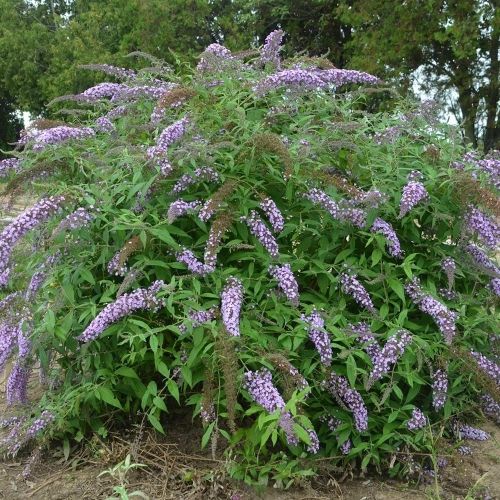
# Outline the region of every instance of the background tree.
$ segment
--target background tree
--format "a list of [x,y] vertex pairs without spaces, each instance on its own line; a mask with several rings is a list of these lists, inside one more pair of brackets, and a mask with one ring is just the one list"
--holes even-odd
[[352,37],[347,44],[351,64],[385,77],[410,83],[416,79],[419,70],[423,89],[451,102],[450,109],[455,112],[462,123],[465,139],[476,148],[481,141],[485,151],[499,147],[500,139],[499,95],[499,59],[500,13],[497,0],[461,0],[450,2],[442,0],[429,0],[424,2],[416,0],[399,1],[357,0],[353,2],[343,2],[338,12],[342,20],[353,27]]

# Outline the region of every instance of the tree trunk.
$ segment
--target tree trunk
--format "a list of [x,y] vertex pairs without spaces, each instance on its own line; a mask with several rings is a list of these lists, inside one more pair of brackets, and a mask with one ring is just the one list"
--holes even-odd
[[470,73],[470,61],[463,59],[457,61],[457,70],[455,76],[455,83],[458,93],[458,102],[462,115],[462,125],[464,132],[466,142],[471,143],[474,148],[477,148],[477,142],[476,123],[479,100],[479,96],[473,84],[473,79]]
[[499,83],[500,63],[498,55],[500,38],[500,35],[494,32],[491,40],[490,51],[490,61],[489,82],[486,92],[486,107],[487,113],[486,128],[484,138],[484,151],[485,153],[492,149],[500,148],[500,126],[498,114],[499,98],[500,98]]

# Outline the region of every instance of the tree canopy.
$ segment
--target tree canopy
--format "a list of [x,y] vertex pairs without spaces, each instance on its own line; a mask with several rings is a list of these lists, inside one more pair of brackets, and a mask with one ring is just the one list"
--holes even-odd
[[[58,95],[78,92],[105,77],[76,70],[79,64],[103,62],[129,66],[130,62],[125,57],[128,53],[140,50],[170,62],[177,59],[191,60],[210,43],[221,42],[235,51],[262,44],[268,31],[280,27],[287,32],[285,54],[301,51],[310,55],[326,55],[336,66],[361,68],[389,80],[406,93],[417,78],[425,91],[446,104],[463,125],[464,140],[475,147],[483,145],[485,150],[498,148],[500,139],[498,78],[500,18],[496,0],[423,1],[331,0],[109,0],[41,0],[36,2],[24,0],[0,0],[0,94],[13,107],[36,114],[44,112],[44,105]],[[3,121],[11,116],[3,110]]]

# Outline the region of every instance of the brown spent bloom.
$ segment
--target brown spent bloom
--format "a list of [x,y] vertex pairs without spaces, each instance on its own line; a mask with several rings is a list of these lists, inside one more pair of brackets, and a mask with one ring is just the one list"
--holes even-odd
[[237,385],[238,359],[235,347],[235,338],[231,336],[226,332],[224,327],[221,327],[220,333],[217,337],[215,347],[218,362],[223,374],[224,380],[224,388],[226,396],[226,401],[228,425],[233,434],[236,430],[235,420],[237,399],[238,390]]
[[495,217],[500,217],[500,198],[488,188],[481,186],[480,182],[472,177],[469,173],[458,172],[455,178],[456,189],[454,193],[456,199],[465,209],[471,202],[480,205],[489,209]]
[[255,134],[252,139],[252,142],[255,146],[257,152],[260,153],[267,152],[272,153],[279,157],[285,166],[284,176],[287,180],[291,175],[293,171],[293,161],[289,151],[281,139],[277,134],[268,132],[264,133]]
[[202,393],[202,398],[200,406],[200,410],[203,423],[207,424],[215,418],[214,393],[215,393],[214,380],[214,375],[213,371],[210,367],[206,366],[204,371],[204,375]]
[[285,356],[277,352],[273,352],[269,353],[262,351],[259,353],[283,374],[282,380],[285,400],[290,398],[295,390],[304,388],[304,379],[295,367],[289,362]]
[[207,201],[203,206],[200,212],[200,217],[203,220],[208,220],[213,214],[221,205],[231,194],[234,190],[237,184],[235,180],[231,180],[225,182]]
[[352,198],[357,199],[362,199],[365,193],[354,185],[350,183],[347,179],[338,173],[333,169],[324,169],[317,171],[310,172],[310,176],[326,183],[332,185]]
[[140,237],[138,235],[131,237],[131,239],[127,241],[120,251],[119,255],[118,266],[119,268],[124,267],[129,257],[134,253],[141,249],[142,249],[142,243]]
[[185,87],[177,87],[173,89],[166,92],[158,101],[157,106],[162,109],[183,104],[183,103],[196,95],[196,91],[192,89]]
[[58,120],[42,119],[37,119],[30,123],[26,129],[26,131],[33,130],[44,130],[62,126],[70,127],[74,127],[75,125],[62,121]]
[[284,67],[289,67],[302,63],[307,66],[316,68],[321,69],[336,69],[336,66],[329,60],[325,57],[313,56],[315,57],[302,56],[302,57],[287,59],[283,63]]
[[7,208],[11,209],[17,195],[20,195],[23,191],[26,183],[44,177],[54,174],[58,170],[66,165],[62,162],[54,162],[52,163],[40,163],[28,169],[24,170],[18,175],[9,181],[1,195],[4,199],[9,198],[5,205]]
[[233,217],[228,209],[226,210],[219,215],[218,215],[211,226],[204,254],[204,260],[206,264],[212,263],[215,264],[219,247],[225,233],[231,226],[233,221]]

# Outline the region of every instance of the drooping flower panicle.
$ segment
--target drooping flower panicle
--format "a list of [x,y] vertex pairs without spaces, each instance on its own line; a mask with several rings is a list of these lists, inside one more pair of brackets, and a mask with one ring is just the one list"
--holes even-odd
[[326,366],[330,366],[332,361],[332,353],[331,342],[328,333],[325,328],[325,323],[319,312],[315,309],[308,316],[304,315],[301,316],[302,321],[306,322],[310,340],[311,340],[319,354],[321,363]]
[[230,277],[227,281],[221,294],[221,315],[226,331],[233,336],[240,336],[240,331],[239,327],[240,319],[240,315],[243,299],[243,286],[241,282],[238,278]]

